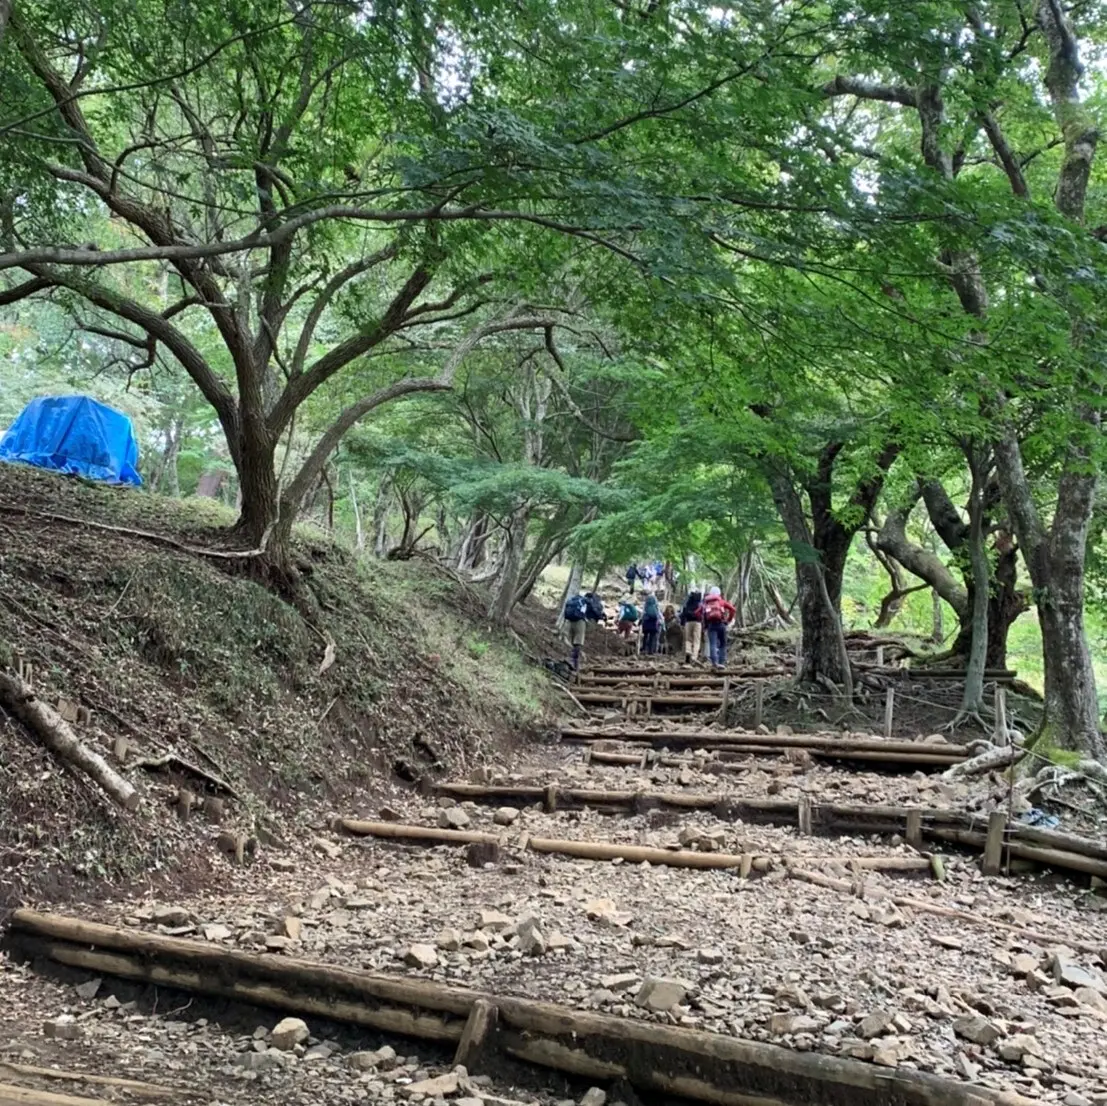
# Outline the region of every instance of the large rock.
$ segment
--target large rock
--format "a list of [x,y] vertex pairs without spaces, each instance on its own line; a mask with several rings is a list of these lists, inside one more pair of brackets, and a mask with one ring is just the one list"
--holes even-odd
[[646,977],[635,998],[636,1005],[657,1012],[667,1012],[684,1000],[688,990],[688,985],[679,980],[654,977]]
[[775,1035],[790,1035],[815,1032],[819,1027],[819,1020],[808,1015],[789,1013],[774,1013],[770,1019],[770,1031]]
[[1051,958],[1050,965],[1055,981],[1072,988],[1091,988],[1107,996],[1107,984],[1099,974],[1084,968],[1076,963],[1063,953],[1057,953]]
[[517,945],[519,951],[528,956],[540,956],[545,954],[547,950],[547,944],[546,939],[540,927],[538,918],[534,915],[526,915],[516,923]]
[[416,943],[409,947],[404,956],[404,962],[411,967],[428,969],[436,966],[438,961],[437,952],[433,945]]
[[179,928],[190,925],[192,921],[192,916],[189,911],[181,907],[167,906],[160,906],[153,909],[152,920],[155,924],[169,928]]
[[886,1011],[877,1011],[868,1015],[863,1019],[858,1027],[858,1036],[866,1040],[886,1035],[892,1029],[894,1015]]
[[511,927],[513,923],[511,918],[502,912],[490,909],[480,911],[479,924],[481,929],[494,933],[499,933]]
[[420,1095],[428,1098],[445,1097],[457,1093],[460,1081],[460,1075],[456,1072],[451,1072],[440,1076],[419,1081],[402,1088],[402,1093],[410,1097]]
[[376,1050],[355,1052],[348,1057],[347,1063],[352,1069],[361,1071],[380,1070],[388,1070],[395,1066],[397,1059],[397,1053],[392,1046],[385,1045]]
[[43,1026],[43,1032],[46,1037],[61,1040],[78,1040],[82,1035],[82,1027],[78,1024],[73,1014],[63,1014],[51,1020],[46,1021]]
[[310,1034],[308,1027],[302,1019],[292,1017],[288,1017],[279,1022],[272,1031],[270,1037],[271,1046],[282,1051],[289,1051],[306,1041]]
[[440,809],[437,818],[438,827],[445,829],[459,830],[467,828],[470,824],[470,818],[461,808],[456,806],[445,809]]
[[510,807],[501,807],[496,810],[493,816],[493,820],[495,824],[505,826],[511,826],[516,822],[519,816],[519,812],[516,808]]
[[606,1093],[602,1088],[592,1086],[584,1095],[580,1101],[580,1106],[605,1106],[607,1099]]
[[981,1046],[991,1046],[1003,1035],[999,1027],[981,1015],[965,1015],[955,1019],[953,1025],[954,1032],[959,1036]]
[[461,947],[462,937],[458,930],[452,928],[448,928],[441,931],[436,938],[436,943],[437,947],[445,951],[453,952],[458,951]]

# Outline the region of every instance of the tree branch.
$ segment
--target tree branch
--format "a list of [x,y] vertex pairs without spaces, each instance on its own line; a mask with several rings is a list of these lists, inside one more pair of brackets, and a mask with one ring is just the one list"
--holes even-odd
[[839,75],[822,86],[823,93],[829,96],[851,95],[862,99],[899,104],[911,107],[918,107],[918,99],[915,90],[906,86],[885,85],[862,78]]
[[1025,198],[1029,196],[1029,189],[1019,159],[1013,154],[997,121],[991,112],[983,112],[980,118],[983,128],[1009,180],[1013,193],[1017,196]]

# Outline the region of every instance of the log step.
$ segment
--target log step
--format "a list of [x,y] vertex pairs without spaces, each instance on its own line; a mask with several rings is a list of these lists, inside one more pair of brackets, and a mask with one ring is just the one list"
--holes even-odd
[[11,934],[23,955],[43,955],[58,963],[131,980],[232,999],[428,1039],[462,1041],[478,1001],[496,1009],[497,1018],[485,1045],[532,1063],[598,1081],[623,1079],[640,1090],[726,1106],[791,1106],[835,1102],[864,1106],[1029,1106],[1028,1101],[921,1072],[906,1073],[865,1063],[726,1036],[503,995],[491,995],[415,978],[360,971],[287,957],[257,955],[159,935],[22,909],[11,915]]
[[[764,873],[781,863],[788,868],[795,860],[812,865],[839,863],[867,870],[907,872],[927,872],[931,866],[928,857],[877,856],[865,857],[841,856],[820,857],[754,856],[720,853],[606,842],[540,838],[524,834],[519,847],[541,853],[599,860],[621,859],[631,863],[647,863],[670,867],[704,869],[739,869],[752,867],[753,872]],[[476,843],[507,844],[506,840],[494,834],[452,830],[387,822],[376,822],[344,819],[338,824],[341,829],[353,835],[437,845],[466,845]]]

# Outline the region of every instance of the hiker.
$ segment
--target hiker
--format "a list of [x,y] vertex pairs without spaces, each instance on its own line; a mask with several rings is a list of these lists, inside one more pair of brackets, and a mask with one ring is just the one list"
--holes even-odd
[[707,597],[703,600],[702,607],[703,620],[706,630],[712,667],[716,669],[724,668],[726,664],[727,640],[727,626],[736,614],[736,608],[722,597],[721,590],[717,585],[709,589]]
[[657,654],[661,625],[661,612],[656,595],[651,593],[646,596],[644,604],[641,624],[643,639],[643,652],[648,655],[653,655]]
[[679,656],[683,646],[684,632],[675,607],[670,603],[664,608],[663,617],[664,651],[673,656]]
[[635,564],[632,564],[627,567],[625,575],[630,596],[633,597],[635,581],[639,578],[639,570]]
[[616,628],[617,633],[628,641],[639,621],[639,612],[633,601],[632,595],[620,603]]
[[606,621],[606,613],[599,597],[590,592],[583,595],[577,594],[570,597],[566,602],[564,610],[565,623],[567,628],[571,647],[571,665],[574,672],[579,670],[581,653],[585,638],[587,621]]
[[699,657],[702,644],[702,620],[703,616],[702,607],[702,593],[698,590],[692,590],[687,597],[679,615],[680,622],[683,628],[683,641],[686,664],[690,664]]

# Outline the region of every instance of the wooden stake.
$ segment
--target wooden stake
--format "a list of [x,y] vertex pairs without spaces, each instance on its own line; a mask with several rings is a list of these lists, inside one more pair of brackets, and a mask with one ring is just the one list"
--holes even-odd
[[906,842],[912,848],[921,851],[922,847],[922,811],[917,809],[907,811],[906,822]]
[[748,879],[751,873],[754,859],[752,854],[748,853],[743,853],[740,858],[739,875],[740,879]]
[[883,644],[876,647],[876,665],[881,668],[884,667],[885,659],[885,652]]
[[454,1066],[463,1065],[471,1076],[477,1074],[487,1053],[491,1035],[495,1028],[498,1018],[498,1009],[492,1002],[479,997],[472,1005],[454,1057]]
[[764,683],[758,682],[755,686],[755,696],[754,717],[753,724],[755,729],[759,728],[763,723],[764,691]]
[[811,804],[808,797],[804,796],[798,801],[797,812],[798,832],[802,835],[811,835],[812,829],[812,817]]
[[995,810],[989,816],[988,827],[982,866],[983,875],[998,875],[1001,869],[1003,848],[1007,817],[1006,812],[1002,810]]
[[558,800],[558,789],[556,784],[551,784],[545,789],[544,804],[544,808],[547,813],[552,813],[557,810]]
[[891,738],[892,734],[894,711],[894,697],[895,693],[893,688],[889,687],[886,691],[884,725],[884,734],[886,738]]
[[994,731],[994,744],[999,747],[1006,747],[1009,743],[1009,736],[1006,717],[1006,689],[1001,685],[997,685],[995,690],[994,701],[995,722]]
[[724,678],[721,712],[720,716],[724,726],[727,720],[730,700],[730,676]]

